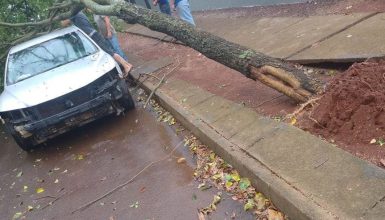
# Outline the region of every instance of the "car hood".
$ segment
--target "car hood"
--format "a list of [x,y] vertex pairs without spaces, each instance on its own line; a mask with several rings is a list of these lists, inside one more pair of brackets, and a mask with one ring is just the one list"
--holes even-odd
[[116,67],[116,63],[111,56],[102,51],[96,53],[56,68],[16,83],[5,87],[3,92],[0,96],[0,112],[8,111],[18,109],[34,106],[39,104],[56,98],[85,86],[102,76],[109,71]]

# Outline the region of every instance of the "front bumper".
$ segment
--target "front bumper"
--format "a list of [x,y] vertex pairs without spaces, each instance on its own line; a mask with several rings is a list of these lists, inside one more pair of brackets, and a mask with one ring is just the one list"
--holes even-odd
[[100,118],[113,113],[117,111],[118,106],[116,105],[116,101],[122,97],[122,92],[118,89],[115,81],[114,83],[111,83],[109,87],[103,89],[103,93],[88,101],[61,112],[40,120],[17,126],[15,126],[15,130],[23,137],[25,138],[33,136],[37,143],[41,143],[60,134],[64,133],[74,127],[78,127]]

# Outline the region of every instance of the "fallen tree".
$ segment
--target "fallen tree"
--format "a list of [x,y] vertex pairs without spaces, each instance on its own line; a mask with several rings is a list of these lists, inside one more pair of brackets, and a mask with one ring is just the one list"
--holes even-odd
[[[182,42],[186,45],[200,52],[207,57],[235,70],[254,80],[258,80],[268,86],[290,97],[299,102],[305,102],[314,94],[319,92],[321,88],[321,84],[315,79],[294,65],[275,58],[273,58],[240,45],[225,40],[207,32],[194,27],[178,19],[128,3],[122,0],[57,0],[49,10],[52,11],[48,19],[35,22],[25,23],[8,23],[0,22],[0,25],[11,27],[36,27],[32,34],[24,35],[28,38],[37,34],[37,30],[52,29],[52,24],[56,21],[68,18],[73,14],[81,10],[85,7],[90,8],[94,13],[106,15],[115,16],[131,24],[137,23],[149,28],[149,29],[167,34]],[[16,42],[20,42],[19,38]]]

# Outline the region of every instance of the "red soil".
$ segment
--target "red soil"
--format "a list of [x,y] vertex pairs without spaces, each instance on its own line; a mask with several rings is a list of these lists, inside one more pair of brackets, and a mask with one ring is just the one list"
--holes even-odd
[[[317,103],[317,105],[304,114],[300,123],[300,127],[314,134],[318,134],[330,140],[337,142],[340,147],[360,157],[371,161],[378,164],[379,160],[385,158],[385,145],[381,146],[385,136],[385,60],[378,61],[369,61],[355,64],[345,72],[334,78],[327,87],[325,92]],[[370,144],[372,139],[376,139],[377,142]]]

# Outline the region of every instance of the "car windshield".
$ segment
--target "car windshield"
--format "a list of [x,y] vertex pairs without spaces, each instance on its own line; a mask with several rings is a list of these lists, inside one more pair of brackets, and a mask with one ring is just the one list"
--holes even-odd
[[12,54],[9,56],[7,72],[7,84],[13,84],[57,67],[79,59],[94,53],[98,51],[94,44],[79,31],[75,31],[41,43],[27,48]]

